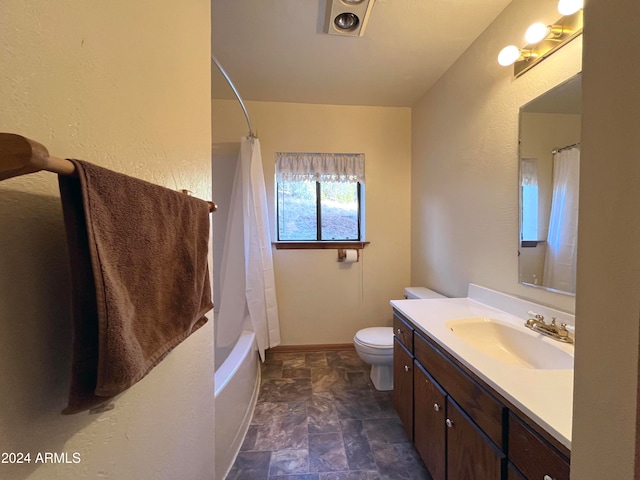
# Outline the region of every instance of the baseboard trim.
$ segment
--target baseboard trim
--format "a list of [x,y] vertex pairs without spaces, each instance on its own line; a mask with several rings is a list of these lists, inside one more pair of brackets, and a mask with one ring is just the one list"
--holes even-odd
[[305,345],[282,345],[268,349],[270,353],[302,353],[307,352],[330,351],[336,351],[355,350],[354,344],[350,343],[344,344],[327,344]]

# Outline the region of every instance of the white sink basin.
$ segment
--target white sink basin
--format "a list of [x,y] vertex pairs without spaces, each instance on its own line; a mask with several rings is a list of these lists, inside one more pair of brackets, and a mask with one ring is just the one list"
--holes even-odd
[[456,336],[477,350],[504,363],[515,366],[532,369],[573,369],[573,355],[564,349],[568,348],[559,342],[557,347],[547,341],[543,341],[541,335],[526,331],[524,325],[521,330],[514,326],[509,325],[490,318],[468,318],[448,321],[446,325]]

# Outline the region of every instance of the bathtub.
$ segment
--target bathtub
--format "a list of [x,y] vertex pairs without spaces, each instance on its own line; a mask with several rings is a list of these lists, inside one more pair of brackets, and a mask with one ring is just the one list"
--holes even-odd
[[214,378],[215,392],[215,460],[216,480],[223,480],[231,467],[239,451],[250,423],[258,396],[260,381],[260,370],[254,332],[244,331],[224,363],[216,369]]

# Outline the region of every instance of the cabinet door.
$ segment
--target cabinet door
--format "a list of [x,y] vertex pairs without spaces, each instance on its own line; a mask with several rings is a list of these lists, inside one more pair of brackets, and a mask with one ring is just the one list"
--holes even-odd
[[501,480],[506,472],[506,460],[504,455],[478,428],[460,409],[455,402],[448,396],[447,401],[447,462],[448,480]]
[[415,447],[425,464],[433,480],[446,480],[446,396],[444,392],[417,362],[414,365],[414,441]]
[[394,372],[394,385],[393,398],[394,406],[403,424],[408,437],[413,441],[413,357],[402,345],[397,338],[394,338],[394,363],[393,368]]
[[537,479],[548,478],[556,480],[570,480],[570,469],[569,460],[565,458],[538,435],[524,425],[522,421],[512,413],[509,418],[509,459],[522,473],[526,478]]

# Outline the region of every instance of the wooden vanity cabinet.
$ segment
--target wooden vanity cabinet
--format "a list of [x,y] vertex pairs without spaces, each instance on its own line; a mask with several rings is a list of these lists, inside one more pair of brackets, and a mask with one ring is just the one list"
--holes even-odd
[[482,480],[492,480],[503,479],[506,468],[506,455],[489,440],[486,436],[454,401],[449,397],[447,403],[447,478],[459,480],[467,479]]
[[569,480],[569,451],[563,447],[555,447],[556,441],[543,431],[538,432],[511,407],[507,408],[505,401],[488,386],[463,367],[433,341],[414,328],[394,311],[394,403],[406,430],[434,480]]
[[394,335],[394,359],[393,370],[394,382],[393,401],[394,407],[398,414],[409,438],[413,441],[413,413],[414,409],[413,400],[414,396],[413,387],[413,366],[414,362],[413,358],[413,335],[414,329],[406,322],[394,315],[393,327]]
[[414,445],[434,480],[446,480],[446,437],[447,402],[446,393],[424,369],[419,363],[414,362]]
[[394,384],[393,401],[394,407],[401,420],[408,437],[413,441],[413,407],[414,409],[413,400],[414,396],[413,387],[413,357],[396,337],[394,339],[394,362],[393,366]]
[[[569,480],[570,472],[569,459],[525,425],[519,417],[511,413],[509,420],[509,460],[519,471],[523,478],[553,480]],[[510,473],[509,480],[519,477]]]
[[[414,445],[434,480],[459,479],[490,480],[502,479],[506,464],[505,455],[479,428],[474,422],[423,367],[416,358],[414,368]],[[415,347],[421,341],[416,333],[414,341]]]
[[399,316],[394,315],[393,326],[394,335],[397,340],[413,355],[413,334],[414,330],[409,324],[398,317]]

